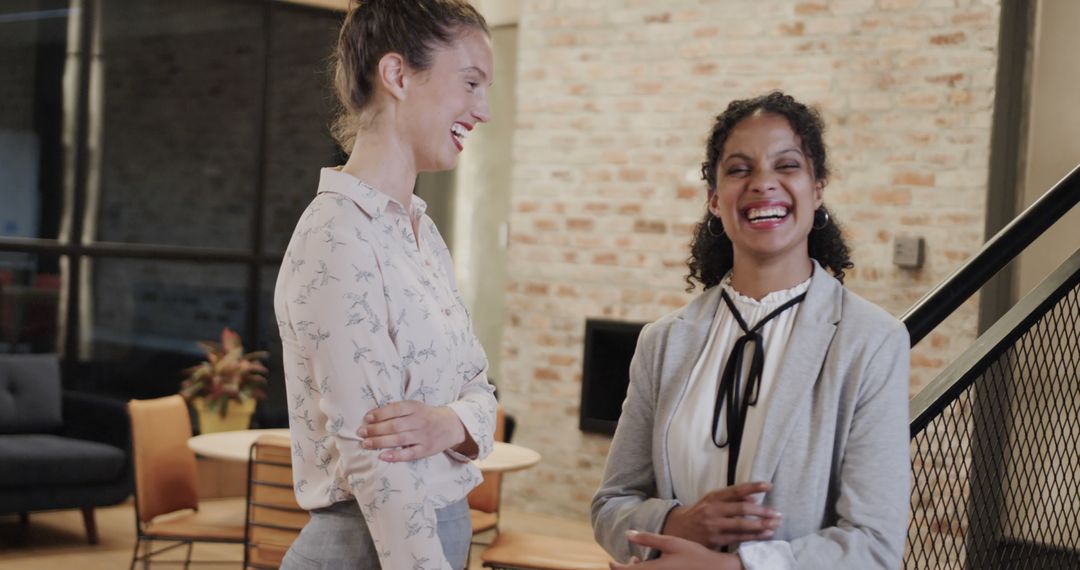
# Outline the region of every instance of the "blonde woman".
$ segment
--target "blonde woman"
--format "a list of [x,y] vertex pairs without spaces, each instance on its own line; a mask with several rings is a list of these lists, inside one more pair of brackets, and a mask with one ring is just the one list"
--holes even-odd
[[322,170],[317,194],[298,222],[278,277],[274,302],[283,344],[296,497],[313,516],[285,557],[283,568],[463,569],[472,533],[465,496],[482,478],[469,459],[486,455],[491,450],[496,405],[486,375],[487,362],[457,288],[448,249],[413,189],[418,172],[452,169],[470,131],[489,118],[487,91],[493,79],[493,58],[487,26],[481,15],[464,0],[365,0],[352,7],[341,31],[336,60],[337,89],[344,111],[334,130],[350,154],[345,166]]

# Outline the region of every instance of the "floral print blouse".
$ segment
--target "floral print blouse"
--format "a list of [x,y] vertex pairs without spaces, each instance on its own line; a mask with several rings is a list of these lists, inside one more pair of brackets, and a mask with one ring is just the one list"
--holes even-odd
[[[396,401],[414,400],[455,410],[484,457],[492,450],[496,403],[486,376],[487,358],[471,328],[470,318],[457,288],[449,251],[433,222],[425,214],[426,203],[414,195],[411,210],[352,176],[337,169],[322,169],[318,193],[299,221],[286,252],[277,280],[274,303],[281,338],[290,417],[295,491],[300,506],[309,510],[348,500],[357,500],[372,536],[383,568],[449,569],[436,530],[435,510],[461,499],[483,479],[466,457],[451,451],[412,462],[388,463],[378,459],[379,450],[365,450],[357,433],[368,410]],[[412,219],[418,220],[419,235],[414,235]]]

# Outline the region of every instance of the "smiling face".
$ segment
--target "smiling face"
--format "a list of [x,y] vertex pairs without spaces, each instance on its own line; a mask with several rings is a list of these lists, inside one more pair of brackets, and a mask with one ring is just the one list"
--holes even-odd
[[417,171],[438,171],[452,169],[456,164],[458,155],[464,148],[468,134],[479,123],[489,121],[488,90],[493,80],[493,54],[488,36],[480,30],[469,28],[460,30],[453,42],[448,45],[435,47],[432,51],[432,66],[425,71],[409,71],[402,107],[398,115],[405,142],[411,148]]
[[709,210],[722,221],[724,231],[732,242],[735,266],[745,263],[790,265],[793,270],[801,270],[809,262],[808,237],[814,221],[814,212],[822,203],[823,181],[816,178],[811,162],[799,138],[783,116],[759,111],[740,121],[728,135],[716,167],[716,187],[709,196]]

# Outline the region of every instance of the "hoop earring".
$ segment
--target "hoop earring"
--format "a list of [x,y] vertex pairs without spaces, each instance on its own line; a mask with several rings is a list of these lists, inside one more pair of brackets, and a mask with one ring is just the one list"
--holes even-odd
[[830,218],[828,211],[822,206],[815,211],[814,222],[811,229],[818,230],[822,230],[829,224]]
[[722,223],[719,231],[713,230],[713,221],[719,221],[719,219],[710,213],[710,214],[706,222],[706,228],[709,235],[713,237],[722,237],[724,234]]

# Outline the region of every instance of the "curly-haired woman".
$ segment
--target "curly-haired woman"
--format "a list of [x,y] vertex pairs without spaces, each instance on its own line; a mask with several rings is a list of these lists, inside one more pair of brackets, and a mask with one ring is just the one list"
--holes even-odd
[[853,267],[840,230],[822,201],[829,173],[820,115],[789,96],[778,92],[732,103],[715,119],[701,172],[708,188],[708,210],[691,247],[688,282],[704,285],[704,292],[688,305],[643,328],[631,367],[630,385],[601,486],[591,506],[597,540],[617,558],[641,568],[708,569],[896,569],[900,564],[907,521],[909,464],[907,414],[909,342],[905,328],[896,319],[843,287],[844,270]]

